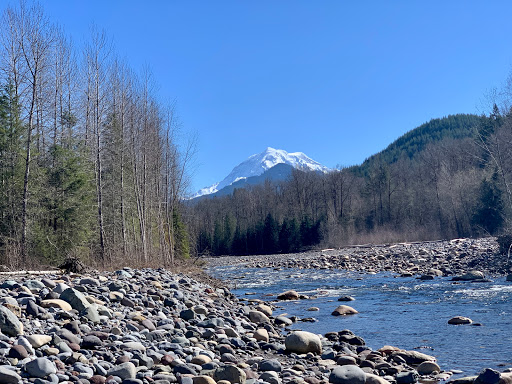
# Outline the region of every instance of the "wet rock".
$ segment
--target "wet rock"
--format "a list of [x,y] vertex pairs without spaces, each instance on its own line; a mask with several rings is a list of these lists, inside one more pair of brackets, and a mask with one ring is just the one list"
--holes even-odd
[[456,316],[448,320],[448,324],[455,325],[460,325],[471,324],[472,322],[473,321],[469,318],[461,316]]
[[309,332],[303,331],[296,331],[291,333],[286,337],[285,342],[285,347],[287,351],[292,352],[301,353],[306,353],[310,352],[314,353],[321,354],[322,350],[322,346],[320,338],[315,334]]
[[288,290],[277,295],[277,298],[280,300],[298,300],[299,298],[299,294],[294,290]]
[[396,379],[397,384],[412,384],[417,382],[419,377],[418,373],[414,371],[410,371],[406,372],[401,372],[397,374]]
[[359,313],[358,311],[351,307],[346,305],[341,305],[337,307],[332,313],[333,316],[339,316],[350,315]]
[[338,298],[337,301],[344,302],[353,301],[356,299],[350,296],[342,296]]
[[407,364],[414,365],[418,365],[426,361],[436,361],[435,357],[415,351],[411,351],[402,350],[395,352],[391,355],[394,357],[398,357],[403,359]]
[[424,361],[426,362],[421,363],[416,369],[419,374],[422,375],[429,375],[434,373],[435,372],[439,373],[441,370],[438,364],[434,363],[436,362]]
[[487,369],[482,370],[475,380],[473,384],[497,384],[500,380],[500,373],[497,371],[489,368],[485,368]]

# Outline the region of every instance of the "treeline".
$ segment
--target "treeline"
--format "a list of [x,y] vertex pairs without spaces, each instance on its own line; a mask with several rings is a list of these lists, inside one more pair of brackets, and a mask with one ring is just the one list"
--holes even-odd
[[148,70],[137,74],[115,54],[112,44],[102,31],[93,30],[87,44],[77,48],[59,27],[51,23],[40,6],[21,2],[18,7],[9,7],[3,12],[0,24],[0,202],[0,263],[16,267],[25,267],[35,262],[57,264],[69,255],[101,264],[172,264],[175,255],[188,255],[188,237],[179,210],[180,197],[186,187],[186,165],[191,154],[191,146],[179,147],[176,138],[177,126],[172,107],[161,103],[155,95],[154,83]]
[[198,236],[196,249],[199,255],[241,255],[286,253],[297,252],[305,247],[309,247],[319,244],[323,238],[321,229],[322,219],[312,223],[310,218],[306,216],[300,222],[294,218],[284,219],[282,223],[278,221],[269,213],[264,220],[246,228],[242,229],[233,216],[227,214],[223,220],[215,220],[213,235],[205,228],[201,229]]
[[[293,222],[294,233],[301,233],[297,229],[306,217],[318,230],[315,240],[322,246],[327,247],[351,244],[430,240],[497,234],[506,228],[512,217],[511,179],[512,175],[512,151],[508,151],[512,138],[512,116],[496,107],[489,116],[456,115],[434,120],[400,138],[386,150],[372,157],[361,166],[340,168],[326,174],[306,172],[295,170],[288,181],[280,183],[269,182],[250,188],[236,190],[231,196],[203,200],[189,207],[190,226],[196,238],[196,250],[200,253],[226,254],[293,252],[315,244],[294,241],[291,249],[280,245],[280,233]],[[252,246],[240,248],[233,235],[232,247],[217,246],[224,243],[212,239],[222,239],[222,228],[231,228]],[[264,229],[271,227],[268,218],[273,222],[272,240],[265,240],[265,235],[257,242],[253,233],[264,233]],[[218,220],[229,216],[229,225],[223,224]]]

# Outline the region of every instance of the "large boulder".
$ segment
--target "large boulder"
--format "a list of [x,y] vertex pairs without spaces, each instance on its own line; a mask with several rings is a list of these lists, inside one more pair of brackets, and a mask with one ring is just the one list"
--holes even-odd
[[337,307],[332,313],[333,316],[339,316],[350,315],[359,313],[358,311],[351,307],[346,305],[341,305]]
[[345,365],[334,368],[329,377],[329,383],[334,384],[366,384],[366,374],[362,369],[355,365]]
[[489,368],[487,368],[482,370],[475,380],[473,384],[498,384],[500,380],[500,372],[497,371]]
[[460,276],[455,278],[456,280],[467,281],[481,280],[485,278],[483,272],[476,270],[472,270]]
[[23,334],[23,324],[19,320],[14,314],[14,313],[5,307],[0,304],[0,331],[5,334],[11,336],[17,336]]
[[310,352],[314,353],[321,354],[322,350],[322,346],[321,341],[318,335],[309,332],[303,331],[296,331],[291,333],[286,337],[285,342],[285,347],[287,351],[296,353],[303,354]]

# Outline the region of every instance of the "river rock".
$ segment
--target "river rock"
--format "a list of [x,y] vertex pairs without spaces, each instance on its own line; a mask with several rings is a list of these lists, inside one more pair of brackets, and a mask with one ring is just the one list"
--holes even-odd
[[2,305],[0,305],[0,331],[10,336],[17,336],[23,334],[23,325],[20,321],[14,314],[14,313]]
[[435,372],[439,373],[441,370],[438,364],[434,362],[428,361],[424,361],[426,362],[421,363],[416,369],[419,374],[422,375],[427,375],[431,374]]
[[341,305],[337,307],[332,313],[333,316],[339,316],[350,315],[359,313],[358,311],[351,307],[346,305]]
[[500,373],[494,369],[486,368],[481,371],[477,377],[474,382],[474,384],[497,384],[500,380]]
[[41,307],[46,308],[58,308],[64,311],[68,312],[72,310],[73,309],[70,304],[63,300],[59,299],[47,299],[41,301]]
[[454,325],[458,325],[471,324],[472,322],[473,321],[469,318],[461,316],[456,316],[448,320],[448,324]]
[[90,304],[82,293],[72,288],[68,288],[61,293],[59,298],[65,301],[70,304],[72,308],[80,312],[84,311]]
[[416,365],[418,365],[426,361],[436,361],[436,358],[432,356],[415,351],[411,351],[402,350],[395,352],[391,355],[396,356],[397,356],[403,359],[404,359],[407,364]]
[[277,295],[277,298],[280,300],[298,300],[299,298],[299,294],[294,290],[288,290]]
[[485,276],[484,276],[483,272],[476,270],[472,270],[458,277],[458,280],[465,281],[471,281],[484,279]]
[[18,384],[21,380],[21,376],[15,371],[3,366],[0,366],[0,383],[7,384]]
[[119,377],[123,380],[128,379],[132,379],[136,377],[136,370],[137,372],[135,365],[131,362],[125,362],[113,367],[108,371],[108,375],[117,376]]
[[291,352],[295,352],[300,354],[304,354],[310,352],[314,353],[321,354],[322,350],[322,346],[321,341],[318,335],[309,332],[303,331],[296,331],[291,333],[286,337],[285,342],[285,347],[287,351]]
[[225,365],[225,366],[217,368],[214,373],[214,378],[217,382],[221,380],[226,380],[233,384],[245,384],[247,376],[245,372],[241,369],[235,366],[231,365]]
[[374,374],[369,373],[365,373],[366,377],[366,383],[364,384],[390,384],[390,382],[382,377]]
[[45,378],[51,374],[55,374],[57,371],[55,364],[47,358],[37,358],[25,364],[24,368],[27,373],[32,377],[39,378]]
[[29,341],[29,342],[33,348],[39,348],[44,345],[48,344],[52,339],[52,337],[48,335],[34,334],[32,335],[28,335],[24,337]]
[[396,377],[396,383],[399,384],[412,384],[417,382],[419,377],[418,373],[414,371],[405,371],[398,373]]
[[366,380],[366,374],[362,369],[355,365],[343,365],[345,366],[340,366],[333,369],[329,377],[329,383],[334,384],[365,384]]
[[269,317],[272,316],[273,312],[271,308],[267,305],[263,304],[259,304],[259,305],[255,307],[256,310],[261,312],[265,314],[265,315]]
[[250,311],[249,313],[249,317],[252,322],[257,324],[264,323],[270,323],[270,319],[263,313],[259,311]]
[[193,384],[216,384],[215,380],[211,377],[204,375],[200,375],[202,376],[195,376],[192,378],[193,382]]
[[267,330],[263,328],[259,329],[254,332],[254,337],[257,341],[261,341],[268,342],[269,340],[269,335]]

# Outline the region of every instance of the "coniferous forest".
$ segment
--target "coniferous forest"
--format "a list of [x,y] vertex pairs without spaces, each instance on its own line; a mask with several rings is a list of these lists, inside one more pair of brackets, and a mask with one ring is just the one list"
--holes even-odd
[[325,174],[295,170],[289,180],[280,183],[270,182],[250,188],[236,190],[231,196],[201,200],[188,206],[190,228],[196,237],[196,252],[216,255],[229,254],[238,255],[292,252],[319,247],[334,247],[351,244],[415,241],[496,235],[506,231],[512,218],[512,203],[510,185],[512,178],[512,153],[509,149],[512,141],[512,115],[501,112],[496,103],[489,116],[453,115],[440,119],[434,119],[402,136],[383,151],[369,158],[360,166],[342,167]]
[[58,26],[51,23],[40,6],[21,2],[18,6],[5,9],[0,24],[0,236],[0,263],[15,268],[39,264],[57,264],[71,256],[96,265],[128,264],[170,266],[177,257],[183,258],[192,254],[237,255],[297,252],[314,247],[335,247],[349,244],[440,239],[494,235],[509,231],[512,215],[512,117],[507,97],[497,98],[486,116],[458,114],[432,120],[402,136],[382,151],[356,166],[340,167],[325,174],[295,170],[288,180],[236,189],[231,195],[192,201],[186,201],[189,164],[193,155],[193,142],[182,138],[173,106],[161,102],[155,92],[157,85],[147,68],[136,72],[116,54],[113,43],[104,32],[93,28],[85,44],[75,45]]
[[186,165],[191,155],[192,145],[179,146],[177,125],[172,105],[162,104],[155,95],[155,84],[149,70],[135,71],[116,55],[112,41],[101,30],[93,30],[84,46],[75,46],[59,27],[51,23],[40,6],[21,2],[17,7],[7,8],[1,17],[0,110],[0,263],[13,267],[25,267],[35,263],[58,264],[70,255],[98,265],[132,264],[153,264],[165,266],[172,264],[175,255],[186,256],[189,252],[188,237],[178,208],[180,199],[186,187]]

